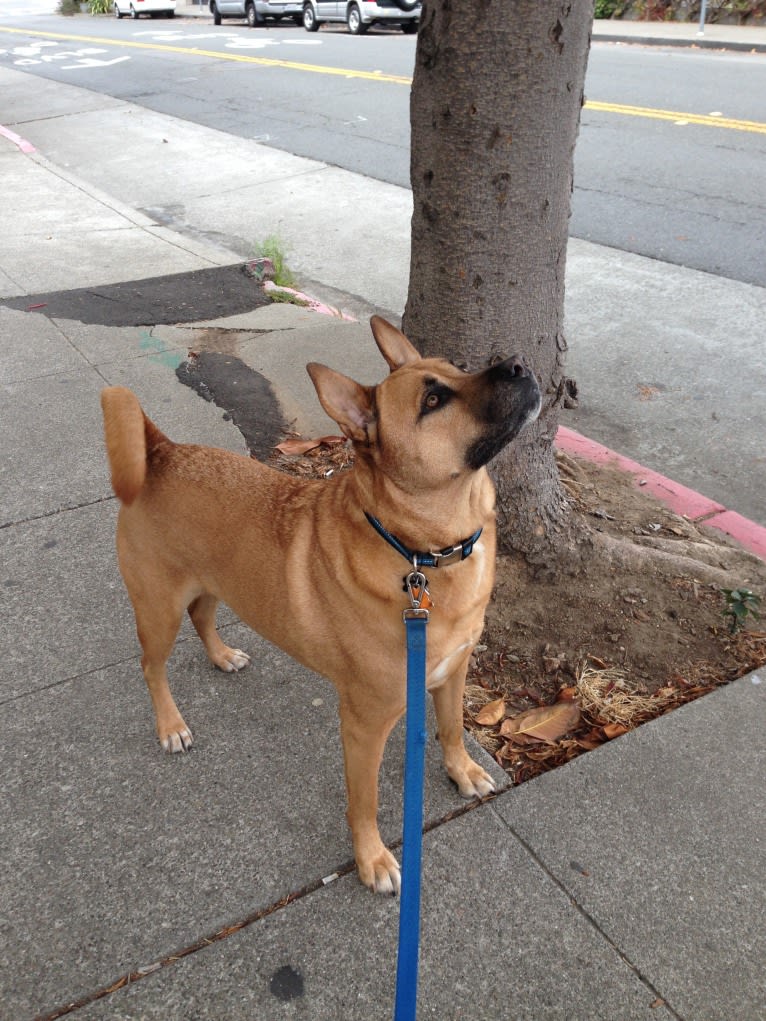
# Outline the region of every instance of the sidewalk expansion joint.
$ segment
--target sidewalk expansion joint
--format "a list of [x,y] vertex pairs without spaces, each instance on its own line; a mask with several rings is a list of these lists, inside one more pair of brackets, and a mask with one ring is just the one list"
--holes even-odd
[[[33,689],[17,693],[5,698],[0,698],[0,707],[8,705],[55,689],[63,685],[72,684],[96,674],[127,664],[135,663],[137,676],[141,676],[141,656],[135,652],[95,666],[86,668],[74,674],[63,677],[42,685]],[[199,640],[196,634],[191,633],[185,635],[179,634],[174,647],[177,648]],[[218,632],[223,632],[228,628],[244,626],[238,618],[219,624]]]
[[496,817],[520,845],[530,858],[562,893],[571,905],[604,942],[611,948],[646,988],[657,1006],[662,1005],[671,1017],[679,1021],[688,1021],[672,1007],[666,997],[628,956],[598,922],[578,901],[576,897],[563,880],[547,865],[534,849],[514,828],[511,824],[498,813],[494,813]]
[[[46,1013],[38,1014],[32,1021],[56,1021],[176,963],[187,957],[224,940],[260,921],[321,890],[335,880],[346,877],[356,870],[355,862],[351,860],[338,867],[329,875],[312,881],[265,907],[257,910],[234,922],[149,964],[125,973],[108,985],[93,991],[77,1000],[60,1006]],[[424,825],[424,833],[428,833],[453,820],[481,807],[513,787],[510,782],[485,798],[473,800]],[[397,849],[403,842],[399,839],[387,845],[391,849]]]
[[[78,1010],[158,972],[199,951],[218,943],[323,888],[329,880],[325,877],[314,880],[302,887],[287,894],[279,900],[240,919],[209,935],[202,937],[196,941],[150,964],[124,974],[108,985],[92,992],[76,1001],[62,1005],[47,1013],[38,1014],[32,1021],[54,1021]],[[334,871],[332,876],[333,880],[350,874],[356,868],[352,860]]]
[[6,522],[0,522],[0,531],[10,528],[48,519],[56,516],[60,514],[73,512],[112,502],[118,499],[112,494],[103,496],[74,505],[62,506],[37,514],[31,515],[27,517],[13,520]]
[[[108,663],[85,669],[75,674],[60,678],[32,689],[19,692],[8,697],[0,699],[0,708],[31,698],[35,698],[42,694],[49,692],[67,684],[72,684],[91,676],[121,665],[133,662],[140,664],[140,659],[135,655],[129,655]],[[191,639],[178,639],[179,643]]]

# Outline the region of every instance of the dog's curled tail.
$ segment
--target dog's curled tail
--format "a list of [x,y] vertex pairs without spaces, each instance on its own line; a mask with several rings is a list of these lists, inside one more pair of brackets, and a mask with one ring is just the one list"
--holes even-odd
[[125,504],[131,504],[137,497],[145,482],[147,471],[147,455],[158,443],[169,442],[161,432],[145,415],[135,394],[127,388],[115,386],[104,389],[101,394],[101,404],[103,413],[106,445],[111,474],[112,486],[117,497]]

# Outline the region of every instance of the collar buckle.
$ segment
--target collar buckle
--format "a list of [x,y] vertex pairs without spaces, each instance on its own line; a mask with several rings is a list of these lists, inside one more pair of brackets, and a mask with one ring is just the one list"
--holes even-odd
[[481,536],[483,529],[479,528],[474,534],[451,547],[447,547],[437,552],[412,551],[399,539],[394,535],[386,530],[378,519],[365,511],[365,516],[374,529],[398,552],[417,567],[443,567],[462,561],[471,555],[475,544]]
[[444,567],[463,560],[468,554],[464,548],[464,543],[459,544],[459,545],[444,549],[436,553],[430,554],[434,559],[433,566],[437,568]]

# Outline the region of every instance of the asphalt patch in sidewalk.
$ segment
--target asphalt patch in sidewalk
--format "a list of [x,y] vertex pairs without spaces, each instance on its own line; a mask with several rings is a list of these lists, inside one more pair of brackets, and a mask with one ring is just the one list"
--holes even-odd
[[140,280],[2,299],[0,304],[15,310],[40,312],[50,318],[78,321],[87,324],[117,327],[167,325],[194,322],[245,313],[270,302],[259,283],[246,273],[244,263],[183,273],[150,277]]
[[268,380],[234,355],[215,352],[201,352],[181,364],[176,370],[176,375],[181,382],[190,387],[204,399],[213,403],[225,412],[225,417],[233,422],[243,435],[250,453],[261,461],[267,460],[276,444],[280,442],[288,430],[280,405]]

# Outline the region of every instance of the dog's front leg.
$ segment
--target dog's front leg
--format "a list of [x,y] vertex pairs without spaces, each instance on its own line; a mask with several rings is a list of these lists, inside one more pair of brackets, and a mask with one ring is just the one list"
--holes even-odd
[[382,842],[377,825],[378,795],[378,776],[384,747],[389,734],[401,714],[381,714],[357,707],[341,700],[340,711],[348,805],[347,818],[352,834],[354,853],[360,880],[376,893],[397,894],[400,888],[400,869],[396,859]]
[[431,689],[437,719],[438,733],[445,767],[448,774],[458,787],[460,795],[467,799],[484,796],[495,791],[495,786],[489,774],[476,763],[467,753],[464,746],[463,717],[463,694],[470,649],[460,664],[452,670],[438,687]]

